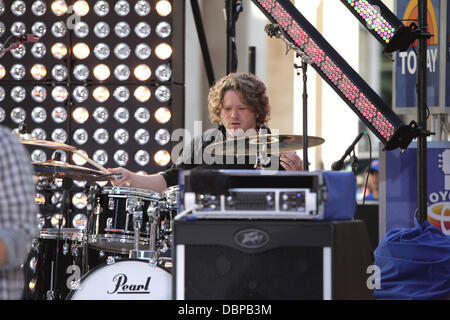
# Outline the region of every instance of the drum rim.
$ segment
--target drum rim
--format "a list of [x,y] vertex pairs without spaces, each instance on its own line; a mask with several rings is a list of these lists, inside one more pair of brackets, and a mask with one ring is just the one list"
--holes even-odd
[[[93,272],[108,266],[119,263],[124,262],[134,261],[147,263],[151,266],[149,262],[145,260],[132,258],[126,258],[128,259],[118,260],[111,264],[105,263],[95,266],[94,268],[90,270],[80,278],[79,282],[80,286],[85,278],[87,278]],[[70,289],[68,294],[67,295],[65,300],[71,300],[72,296],[76,293],[77,289]],[[172,281],[173,281],[173,277],[172,273],[161,267],[157,265],[154,267],[165,272],[170,276],[172,277]]]
[[77,240],[82,241],[85,236],[84,232],[85,233],[84,229],[70,228],[61,228],[59,233],[57,228],[44,228],[46,229],[41,229],[38,234],[38,238],[47,239],[56,239],[58,236],[63,239],[73,240]]
[[114,195],[131,196],[139,197],[144,198],[147,200],[160,200],[161,196],[159,193],[150,190],[138,188],[111,186],[113,187],[104,187],[101,193],[106,194],[110,196]]

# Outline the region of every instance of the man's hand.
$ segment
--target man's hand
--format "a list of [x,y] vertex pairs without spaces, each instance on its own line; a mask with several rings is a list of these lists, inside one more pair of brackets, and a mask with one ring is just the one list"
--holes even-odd
[[291,152],[287,152],[282,154],[280,158],[281,162],[281,165],[288,171],[303,170],[303,164],[302,159],[296,154],[297,153],[293,151]]

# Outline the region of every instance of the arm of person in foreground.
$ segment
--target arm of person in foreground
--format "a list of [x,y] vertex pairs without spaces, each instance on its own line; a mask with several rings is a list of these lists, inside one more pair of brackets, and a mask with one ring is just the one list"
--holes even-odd
[[34,199],[35,195],[35,188],[33,178],[33,169],[31,164],[30,157],[24,146],[8,131],[1,129],[0,132],[0,269],[18,268],[25,260],[33,238],[37,232],[38,222],[37,217],[38,209]]

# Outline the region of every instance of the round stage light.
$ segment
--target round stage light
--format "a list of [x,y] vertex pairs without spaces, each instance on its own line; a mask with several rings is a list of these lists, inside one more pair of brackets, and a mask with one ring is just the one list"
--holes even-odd
[[119,145],[123,145],[127,143],[129,139],[129,134],[127,130],[122,128],[120,128],[116,130],[114,134],[114,139]]
[[100,64],[96,66],[95,65],[93,72],[95,78],[100,81],[103,81],[109,78],[111,72],[110,71],[109,67],[105,64]]
[[151,11],[151,7],[148,1],[144,0],[138,0],[134,7],[136,13],[140,16],[147,16],[150,12]]
[[107,1],[101,0],[102,1],[97,1],[94,6],[94,11],[98,16],[103,17],[107,15],[108,14],[110,9]]
[[140,86],[136,88],[134,92],[134,96],[138,102],[145,102],[149,100],[151,96],[151,92],[149,88],[145,86]]
[[168,16],[172,11],[172,6],[170,2],[166,0],[159,0],[156,4],[155,8],[157,12],[160,16]]
[[151,28],[149,24],[145,22],[139,22],[135,27],[134,32],[135,30],[136,35],[141,38],[145,38],[149,36],[151,33]]
[[155,141],[156,141],[161,145],[165,145],[170,142],[170,134],[168,130],[166,129],[160,129],[156,131],[155,136]]
[[139,107],[135,112],[134,116],[137,121],[142,124],[143,124],[149,121],[150,117],[150,112],[147,108],[143,107]]
[[57,16],[61,16],[67,13],[68,9],[67,3],[63,0],[56,0],[52,2],[51,7],[52,12]]
[[128,153],[124,150],[120,149],[115,152],[113,158],[117,165],[122,166],[126,166],[128,162],[129,158],[129,157]]
[[120,123],[122,124],[126,123],[129,119],[129,110],[123,107],[118,107],[114,113],[114,119]]
[[[78,192],[74,194],[72,198],[72,204],[78,209],[83,209],[86,207],[87,203],[87,196],[85,193],[81,192]],[[74,219],[75,221],[75,218]]]
[[159,150],[159,151],[155,153],[154,158],[155,163],[160,166],[164,166],[168,165],[171,160],[171,157],[168,151],[166,150]]
[[104,86],[98,86],[100,87],[96,87],[93,92],[93,96],[96,101],[100,103],[102,103],[108,100],[110,96],[110,93],[108,88]]
[[89,116],[89,111],[84,107],[78,107],[73,111],[72,116],[73,120],[78,123],[81,124],[82,124],[88,120]]
[[94,131],[93,138],[98,144],[105,144],[109,139],[109,134],[107,130],[103,128],[99,128]]
[[155,112],[155,118],[159,123],[164,124],[171,120],[171,112],[168,108],[164,107],[159,107]]
[[93,160],[99,164],[103,166],[108,162],[108,155],[106,151],[102,149],[98,149],[100,150],[95,151],[93,155]]
[[102,22],[98,22],[94,27],[94,31],[95,35],[99,38],[104,38],[108,36],[110,32],[110,30],[109,26],[106,22],[100,21]]
[[90,9],[89,6],[88,2],[84,0],[77,0],[73,5],[73,9],[74,13],[81,17],[87,15]]
[[105,122],[108,120],[109,116],[108,110],[104,107],[100,106],[101,107],[98,107],[94,110],[93,117],[96,121],[96,122],[100,124]]
[[[76,153],[73,153],[72,155],[72,159],[75,164],[79,166],[81,166],[85,165],[87,161],[81,156]],[[87,152],[83,150],[78,150],[78,152],[82,154],[87,158],[88,156]]]
[[67,132],[62,128],[58,128],[54,130],[51,135],[51,139],[55,142],[64,143],[66,143],[68,136]]
[[117,66],[116,67],[114,70],[114,74],[117,79],[117,80],[122,81],[128,80],[131,74],[130,68],[126,65],[125,64],[121,64]]
[[141,166],[145,166],[149,163],[150,159],[150,156],[148,152],[144,150],[138,150],[135,154],[134,159],[137,164]]
[[148,143],[150,139],[150,135],[147,129],[139,128],[135,133],[134,137],[136,142],[141,145],[144,145]]
[[162,60],[165,60],[171,57],[172,53],[172,48],[169,44],[165,43],[160,43],[155,49],[155,53],[158,58]]
[[145,81],[149,79],[150,79],[152,73],[151,70],[148,65],[144,64],[141,64],[134,68],[134,74],[137,79],[141,81]]
[[63,107],[59,106],[54,108],[51,115],[54,122],[57,123],[62,123],[66,121],[68,116],[66,109]]
[[67,28],[64,22],[60,21],[56,21],[52,26],[51,31],[54,37],[59,38],[61,38],[65,36],[67,32]]
[[42,107],[39,106],[32,109],[31,116],[32,120],[37,123],[41,123],[45,121],[47,118],[47,114],[46,110]]
[[73,53],[76,58],[80,60],[85,59],[89,56],[90,53],[90,49],[88,45],[87,44],[83,42],[78,42],[80,43],[75,44],[73,48]]
[[68,50],[65,44],[60,42],[56,42],[51,48],[51,51],[54,57],[58,59],[62,59],[63,58],[67,55],[68,51]]
[[87,78],[89,77],[89,69],[86,65],[82,64],[79,64],[74,67],[73,72],[74,77],[79,81],[83,81],[88,79]]
[[31,134],[35,139],[40,140],[47,140],[47,135],[46,131],[42,128],[36,128],[32,130]]
[[102,60],[107,59],[110,54],[110,49],[108,45],[104,43],[98,43],[94,48],[94,53],[97,58],[97,59]]

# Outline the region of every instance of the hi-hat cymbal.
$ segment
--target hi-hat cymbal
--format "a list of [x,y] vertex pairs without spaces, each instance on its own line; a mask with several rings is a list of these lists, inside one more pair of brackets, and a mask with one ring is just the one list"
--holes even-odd
[[76,149],[75,147],[62,143],[50,141],[42,140],[35,139],[32,135],[25,133],[26,134],[14,133],[21,143],[26,145],[30,145],[49,148],[54,149],[68,151],[75,151]]
[[61,178],[61,179],[66,177],[81,181],[109,181],[114,179],[118,175],[113,173],[109,174],[105,174],[104,172],[91,169],[79,166],[69,164],[65,162],[61,161],[48,160],[43,162],[33,162],[34,169],[34,173],[36,176],[57,178]]
[[[238,138],[208,145],[205,149],[206,152],[212,155],[256,155],[265,147],[267,155],[275,154],[277,155],[284,152],[288,152],[303,149],[303,135],[271,135],[264,135]],[[319,137],[309,136],[307,138],[307,144],[308,148],[317,146],[322,144],[325,140]]]

